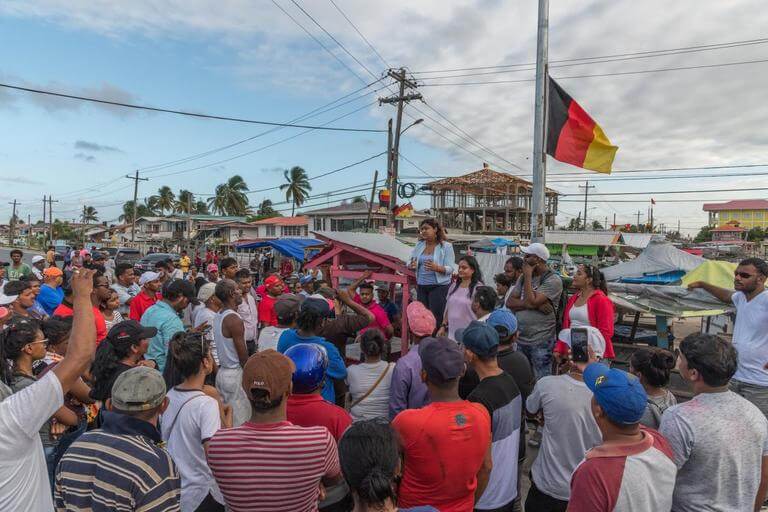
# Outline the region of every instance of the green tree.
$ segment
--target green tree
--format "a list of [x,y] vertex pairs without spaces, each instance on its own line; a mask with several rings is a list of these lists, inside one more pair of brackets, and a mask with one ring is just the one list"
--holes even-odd
[[593,231],[599,231],[604,230],[604,226],[599,222],[600,221],[594,220],[591,226]]
[[355,204],[366,203],[367,201],[364,196],[359,195],[351,199],[350,203],[353,204]]
[[206,202],[201,200],[197,200],[193,206],[193,213],[205,215],[209,214],[209,210],[208,206]]
[[249,210],[249,201],[246,192],[249,190],[247,185],[240,175],[233,176],[225,183],[218,185],[215,190],[215,195],[208,200],[208,205],[213,212],[223,215],[239,216],[243,216],[247,214]]
[[98,213],[96,209],[92,206],[84,206],[81,215],[81,222],[87,224],[98,221]]
[[176,200],[174,204],[174,211],[177,213],[187,214],[188,213],[196,213],[195,209],[196,203],[194,195],[191,191],[184,189],[180,190]]
[[166,210],[171,211],[175,208],[176,204],[176,199],[174,194],[170,187],[166,186],[163,186],[158,189],[157,202],[157,208],[159,208],[161,215],[164,215]]
[[300,207],[307,199],[312,188],[309,182],[308,176],[303,168],[296,166],[288,170],[284,170],[284,176],[286,183],[280,185],[280,190],[285,192],[286,201],[291,202],[292,206],[291,216],[294,216],[296,207]]
[[[159,201],[159,197],[156,195],[152,195],[144,199],[144,205],[149,215],[156,215],[160,212]],[[140,217],[144,214],[139,214]]]
[[[131,201],[126,201],[123,205],[123,213],[119,216],[118,221],[126,223],[131,223],[133,219],[133,213],[134,201],[130,200]],[[145,204],[139,204],[137,207],[137,217],[147,216],[151,216],[155,213]]]
[[754,227],[749,230],[747,234],[747,240],[753,242],[758,242],[763,241],[766,237],[767,233],[763,228],[759,227]]
[[694,238],[694,243],[698,243],[712,240],[711,227],[709,226],[703,226],[700,230],[698,234]]

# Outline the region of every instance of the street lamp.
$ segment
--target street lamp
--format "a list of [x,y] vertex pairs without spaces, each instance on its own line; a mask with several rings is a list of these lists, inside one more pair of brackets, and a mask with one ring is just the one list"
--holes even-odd
[[400,132],[401,135],[407,130],[411,127],[422,123],[424,120],[423,118],[419,118],[405,128]]

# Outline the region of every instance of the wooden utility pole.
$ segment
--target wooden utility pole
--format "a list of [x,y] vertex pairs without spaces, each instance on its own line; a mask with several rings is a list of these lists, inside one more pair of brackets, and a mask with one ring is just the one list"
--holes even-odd
[[379,98],[379,104],[397,104],[397,114],[392,146],[387,151],[392,155],[388,159],[390,162],[390,169],[388,169],[388,176],[390,192],[390,204],[388,217],[389,225],[393,230],[395,227],[394,207],[396,207],[399,154],[399,145],[402,132],[402,119],[404,104],[412,100],[422,99],[422,95],[418,93],[413,93],[405,94],[406,89],[417,89],[417,83],[406,78],[406,71],[404,67],[398,70],[389,69],[388,76],[399,82],[399,90],[397,95],[386,98]]
[[638,232],[640,232],[641,227],[640,222],[641,212],[639,209],[636,214],[637,216],[637,224]]
[[134,181],[133,209],[132,221],[131,242],[133,243],[135,240],[135,225],[137,213],[138,185],[139,181],[149,181],[149,178],[139,178],[139,172],[137,169],[135,172],[135,176],[126,175],[125,177]]
[[[377,185],[378,177],[378,170],[375,170],[374,174],[374,178],[372,186],[370,199],[368,207],[368,212],[366,226],[366,232],[370,231],[372,219],[372,210],[375,197],[375,193]],[[391,126],[391,119],[390,124]]]
[[51,195],[47,198],[48,204],[48,211],[49,231],[50,243],[53,244],[54,238],[53,226],[52,205],[53,202],[60,202],[57,200],[53,200]]
[[616,213],[614,213],[613,216],[613,223],[614,229],[617,229],[616,220]]
[[588,209],[587,211],[588,203],[588,192],[590,188],[595,188],[595,186],[590,186],[588,181],[586,181],[584,186],[579,186],[578,188],[584,188],[584,217],[583,230],[586,231],[587,229],[587,217]]
[[28,214],[27,233],[27,247],[29,248],[31,245],[31,214]]
[[16,220],[16,208],[19,203],[14,198],[14,201],[7,203],[13,205],[12,215],[10,219],[9,226],[9,239],[8,241],[10,246],[14,246],[14,235]]
[[46,248],[48,244],[47,243],[47,237],[45,228],[46,224],[46,212],[47,206],[46,201],[46,197],[44,194],[43,199],[43,215],[42,219],[43,225],[43,242],[44,248]]

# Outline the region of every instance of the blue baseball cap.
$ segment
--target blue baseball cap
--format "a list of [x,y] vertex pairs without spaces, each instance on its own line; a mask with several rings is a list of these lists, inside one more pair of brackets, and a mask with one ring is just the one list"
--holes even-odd
[[465,346],[464,347],[480,357],[487,357],[495,355],[499,342],[499,335],[494,327],[486,323],[475,320],[471,322],[467,327],[456,331],[456,339]]
[[621,370],[612,369],[601,363],[592,363],[587,366],[583,373],[584,382],[593,393],[597,402],[606,414],[610,420],[618,424],[629,425],[639,422],[646,408],[647,395],[642,385],[637,377]]
[[486,321],[487,324],[499,330],[498,328],[502,328],[506,330],[506,334],[500,333],[500,337],[507,337],[517,332],[518,324],[516,317],[512,311],[507,308],[499,308],[491,312],[490,315]]

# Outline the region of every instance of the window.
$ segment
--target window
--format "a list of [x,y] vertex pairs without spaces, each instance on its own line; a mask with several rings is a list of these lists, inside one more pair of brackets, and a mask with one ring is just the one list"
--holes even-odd
[[740,219],[741,217],[741,216],[740,212],[736,211],[732,212],[729,215],[731,219]]
[[763,211],[755,211],[754,214],[754,218],[757,219],[763,219],[764,217]]
[[266,228],[266,236],[270,236],[274,237],[275,235],[276,230],[275,229],[275,225],[267,225]]
[[750,211],[746,211],[742,213],[742,218],[745,219],[752,219],[752,212]]
[[282,231],[282,236],[304,236],[306,227],[302,226],[283,226]]
[[313,220],[313,224],[315,232],[316,231],[321,231],[323,230],[322,221],[323,219],[319,217],[315,217]]

